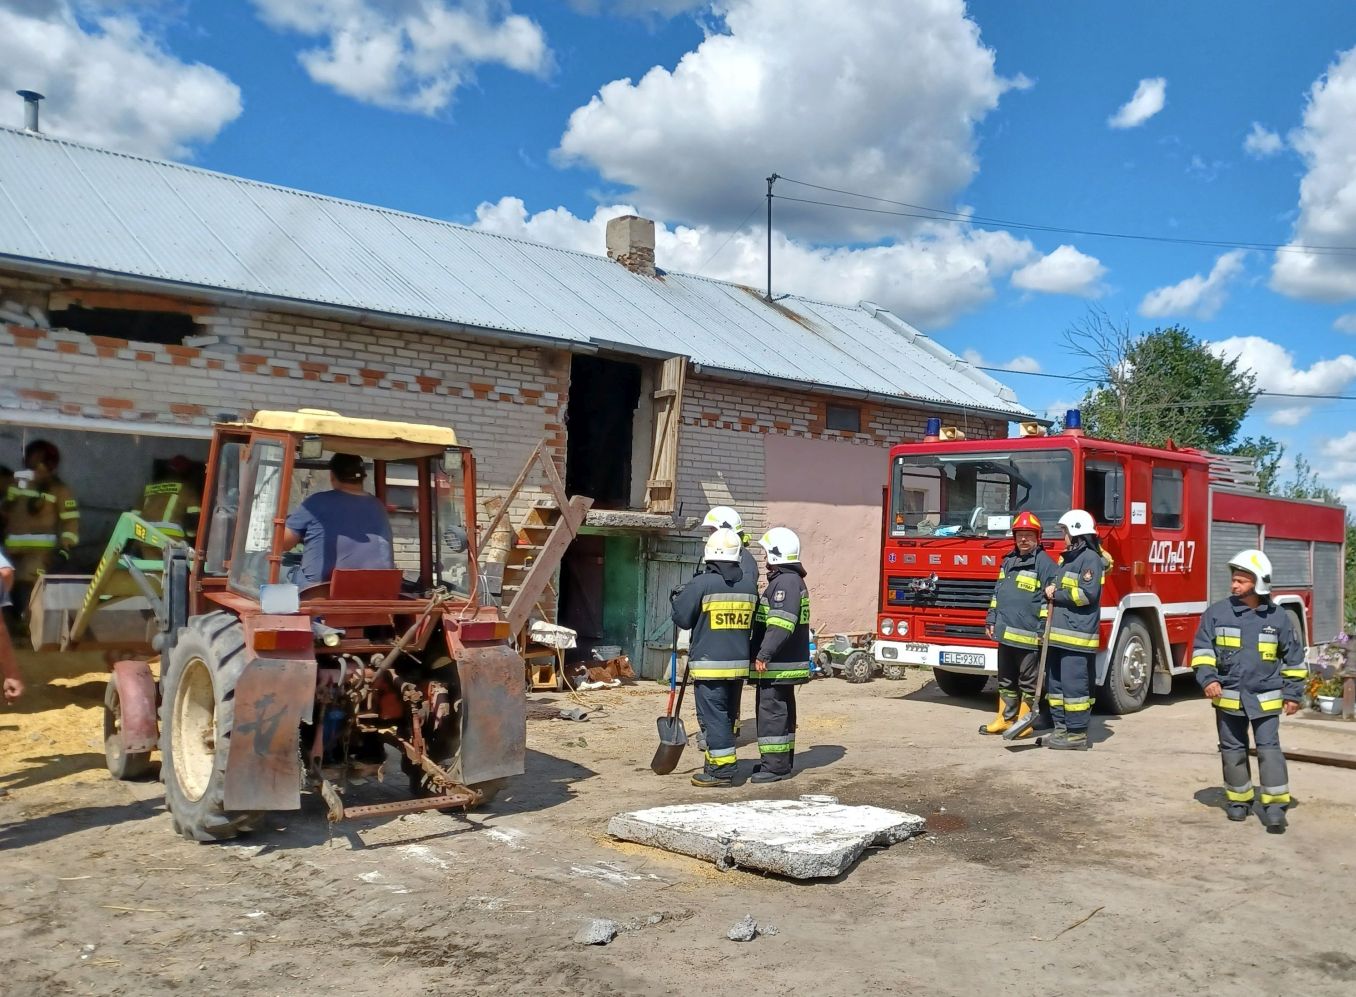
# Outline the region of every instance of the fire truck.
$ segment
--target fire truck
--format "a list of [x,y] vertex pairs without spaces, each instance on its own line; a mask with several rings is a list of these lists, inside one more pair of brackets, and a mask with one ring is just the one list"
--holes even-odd
[[997,648],[985,635],[985,618],[1000,563],[1012,547],[1009,526],[1019,511],[1032,511],[1044,525],[1043,545],[1055,557],[1064,546],[1057,519],[1072,507],[1086,509],[1096,521],[1103,548],[1114,560],[1103,589],[1096,677],[1099,708],[1120,715],[1141,709],[1150,693],[1169,693],[1175,676],[1190,674],[1189,650],[1203,610],[1229,593],[1228,558],[1243,548],[1262,548],[1273,562],[1273,598],[1292,614],[1310,646],[1330,640],[1342,630],[1345,513],[1343,507],[1258,493],[1248,464],[1169,444],[1162,448],[1100,440],[1083,435],[1077,410],[1069,411],[1065,430],[1050,436],[1038,423],[1023,423],[1018,438],[973,440],[933,419],[922,442],[893,446],[885,501],[877,630],[871,654],[888,675],[901,673],[903,665],[930,666],[939,689],[950,696],[976,695],[996,670]]

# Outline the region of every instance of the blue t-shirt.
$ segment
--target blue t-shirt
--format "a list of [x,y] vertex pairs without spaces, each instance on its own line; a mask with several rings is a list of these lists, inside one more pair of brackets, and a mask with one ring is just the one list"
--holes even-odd
[[286,527],[300,535],[304,545],[301,564],[291,580],[302,585],[328,580],[335,568],[372,569],[388,569],[394,566],[391,529],[384,505],[373,495],[330,490],[313,494],[286,518]]

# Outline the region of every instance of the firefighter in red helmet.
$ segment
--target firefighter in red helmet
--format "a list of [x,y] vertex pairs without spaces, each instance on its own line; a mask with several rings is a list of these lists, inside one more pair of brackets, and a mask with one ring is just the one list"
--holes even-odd
[[[1007,730],[1021,717],[1035,709],[1037,659],[1042,629],[1041,611],[1045,602],[1044,588],[1055,578],[1056,564],[1041,546],[1042,523],[1033,513],[1023,510],[1014,518],[1011,528],[1014,546],[1002,562],[986,620],[986,636],[998,642],[998,711],[993,720],[979,728],[981,734],[1000,734]],[[1018,737],[1030,736],[1034,728],[1029,728]]]

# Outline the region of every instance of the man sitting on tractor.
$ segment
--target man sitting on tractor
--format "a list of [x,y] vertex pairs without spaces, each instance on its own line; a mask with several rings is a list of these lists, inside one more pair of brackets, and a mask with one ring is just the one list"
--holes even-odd
[[302,587],[330,580],[334,568],[357,569],[389,569],[394,567],[391,526],[383,502],[363,489],[366,471],[362,457],[353,454],[335,453],[329,461],[331,489],[308,496],[285,520],[284,549],[289,549],[304,544],[301,563],[293,571],[290,580]]

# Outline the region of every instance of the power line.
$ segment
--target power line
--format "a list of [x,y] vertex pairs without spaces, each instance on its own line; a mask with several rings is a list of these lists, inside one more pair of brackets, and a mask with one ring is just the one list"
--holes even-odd
[[1309,255],[1356,256],[1356,247],[1336,246],[1315,246],[1214,239],[1203,239],[1137,234],[1032,223],[964,213],[888,199],[883,197],[813,184],[780,176],[784,181],[806,187],[913,209],[909,211],[896,211],[873,207],[782,195],[772,195],[786,201],[837,208],[846,210],[956,224],[984,223],[1013,229],[1071,235],[1218,248],[1300,253]]
[[760,203],[756,203],[735,229],[733,229],[721,245],[697,268],[698,272],[704,271],[705,267],[721,253],[735,236],[740,232],[761,205]]

